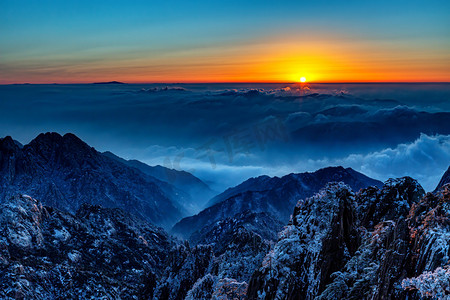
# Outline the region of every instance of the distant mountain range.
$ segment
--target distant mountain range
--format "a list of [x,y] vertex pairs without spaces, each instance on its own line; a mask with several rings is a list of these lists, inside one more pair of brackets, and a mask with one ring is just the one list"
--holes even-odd
[[243,212],[247,210],[254,212],[265,212],[271,215],[276,219],[286,224],[292,212],[292,208],[298,200],[312,196],[322,188],[329,182],[345,182],[355,190],[372,186],[382,186],[382,182],[370,178],[349,168],[345,169],[342,167],[329,167],[310,173],[289,174],[280,178],[278,177],[261,176],[256,178],[252,178],[235,187],[229,189],[215,197],[209,201],[209,207],[205,209],[196,215],[184,218],[173,227],[172,232],[188,239],[193,232],[216,222]]
[[[86,144],[73,134],[60,135],[56,133],[41,134],[25,146],[18,145],[11,137],[0,139],[0,197],[4,198],[19,193],[32,195],[36,198],[41,199],[45,204],[65,211],[74,213],[83,203],[87,203],[112,208],[121,208],[160,226],[168,227],[178,220],[192,211],[192,207],[199,206],[188,193],[167,182],[141,171],[145,167],[142,163],[138,168],[134,167],[128,162],[101,153]],[[179,173],[196,183],[193,188],[204,189],[210,192],[209,188],[199,180],[183,173]],[[176,171],[161,168],[157,168],[162,175],[166,171],[170,174]]]

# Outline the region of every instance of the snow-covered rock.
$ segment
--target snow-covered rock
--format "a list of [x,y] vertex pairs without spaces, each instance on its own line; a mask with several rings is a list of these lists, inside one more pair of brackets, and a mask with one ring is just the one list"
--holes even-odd
[[369,187],[354,194],[343,184],[330,184],[313,197],[298,202],[289,225],[280,233],[280,238],[272,251],[266,256],[260,269],[255,272],[249,285],[247,295],[249,299],[404,299],[421,299],[421,294],[417,292],[416,285],[417,281],[403,281],[407,278],[414,278],[425,271],[429,272],[449,264],[449,219],[450,214],[449,193],[446,186],[437,194],[428,194],[424,196],[424,192],[416,180],[406,177],[388,180],[382,188]]
[[337,271],[343,266],[355,249],[353,245],[351,204],[354,200],[354,195],[349,187],[341,183],[330,184],[314,196],[298,202],[289,225],[281,232],[279,240],[272,251],[265,258],[261,268],[254,273],[248,289],[248,295],[250,299],[314,299],[330,280],[331,274]]
[[146,294],[145,283],[151,274],[160,274],[166,259],[166,254],[174,243],[163,230],[152,225],[119,209],[106,209],[99,206],[83,205],[75,215],[42,205],[42,203],[28,196],[17,196],[4,200],[0,205],[0,299],[9,299],[131,299]]
[[185,245],[178,245],[170,251],[168,261],[162,276],[157,283],[152,294],[152,299],[166,300],[184,299],[189,291],[199,279],[212,272],[214,255],[211,246],[206,246],[200,245],[192,248],[187,244]]
[[425,272],[414,278],[410,278],[403,280],[402,284],[403,288],[407,289],[418,290],[423,297],[431,297],[434,299],[450,299],[450,266],[446,266],[443,268],[439,267],[432,272]]

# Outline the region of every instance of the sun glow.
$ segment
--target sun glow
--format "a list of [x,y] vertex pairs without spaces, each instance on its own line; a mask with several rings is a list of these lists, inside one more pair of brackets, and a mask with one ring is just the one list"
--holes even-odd
[[300,77],[300,81],[301,83],[305,83],[306,82],[306,78],[304,77]]

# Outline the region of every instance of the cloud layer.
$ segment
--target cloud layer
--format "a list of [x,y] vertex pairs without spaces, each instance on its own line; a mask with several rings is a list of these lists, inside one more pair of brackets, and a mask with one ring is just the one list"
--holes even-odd
[[309,160],[308,164],[310,168],[318,168],[330,165],[342,165],[347,167],[351,167],[371,177],[382,180],[404,176],[410,176],[418,180],[427,191],[433,191],[441,177],[448,167],[450,162],[450,135],[440,135],[430,136],[422,134],[419,138],[411,143],[401,144],[394,148],[387,148],[380,151],[373,152],[366,154],[351,154],[345,157],[336,159]]
[[419,179],[429,190],[449,164],[448,137],[450,130],[449,84],[407,85],[380,84],[366,85],[311,85],[307,86],[271,84],[208,85],[193,84],[189,85],[70,85],[20,85],[0,86],[0,136],[10,135],[24,144],[44,131],[73,132],[100,151],[111,151],[122,157],[139,159],[149,163],[188,170],[210,182],[219,190],[249,177],[262,174],[279,175],[291,172],[312,171],[319,167],[335,164],[350,166],[378,179],[408,175]]

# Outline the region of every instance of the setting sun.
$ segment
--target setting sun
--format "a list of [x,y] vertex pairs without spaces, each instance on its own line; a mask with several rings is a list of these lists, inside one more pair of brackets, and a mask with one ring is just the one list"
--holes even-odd
[[301,77],[300,80],[301,83],[305,83],[306,82],[306,78],[305,77]]

